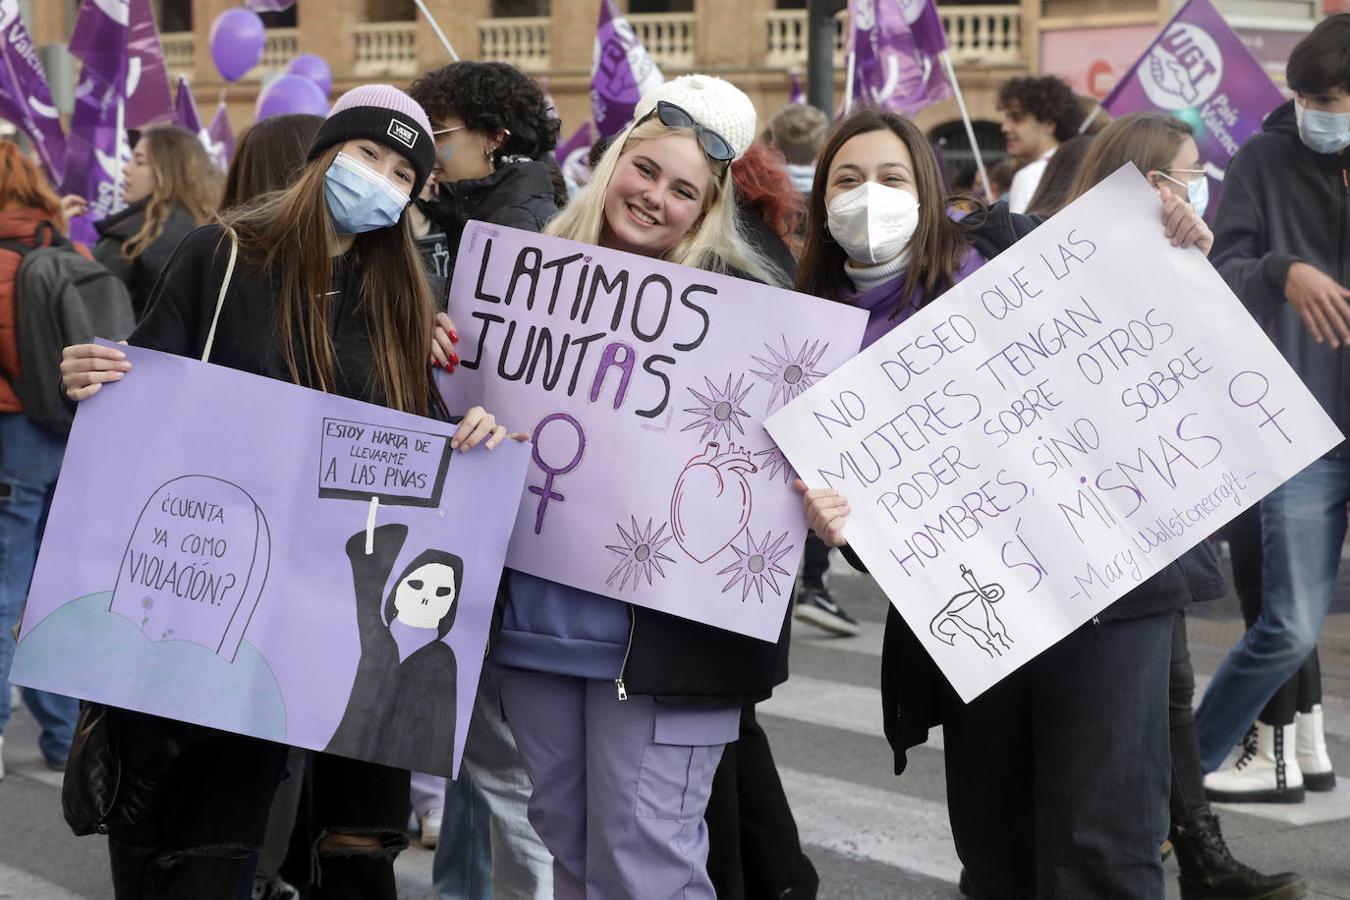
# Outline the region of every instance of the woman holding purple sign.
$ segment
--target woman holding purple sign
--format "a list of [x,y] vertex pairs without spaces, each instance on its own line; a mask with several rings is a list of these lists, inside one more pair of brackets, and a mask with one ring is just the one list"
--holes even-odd
[[[491,658],[499,674],[503,707],[534,785],[529,809],[531,822],[554,857],[554,888],[556,897],[714,897],[706,868],[708,841],[704,812],[723,747],[737,737],[742,703],[768,696],[776,681],[787,634],[775,645],[512,571],[503,626]],[[774,281],[771,266],[738,235],[730,165],[755,140],[755,110],[748,96],[721,79],[694,74],[668,82],[646,95],[637,107],[637,121],[620,133],[601,159],[589,184],[547,228],[551,234],[695,267]]]
[[[931,726],[944,725],[949,811],[955,842],[974,897],[1163,897],[1165,890],[1159,847],[1168,834],[1169,763],[1167,686],[1174,614],[1217,573],[1201,558],[1193,568],[1183,565],[1194,550],[1126,595],[1089,622],[967,705],[960,700],[894,606],[889,609],[882,658],[883,723],[900,774],[909,748],[925,742]],[[911,122],[888,111],[867,109],[843,120],[821,153],[809,206],[805,244],[796,289],[870,311],[863,344],[870,345],[1036,227],[1038,220],[1011,214],[1004,203],[988,208],[974,200],[974,211],[958,221],[951,214],[936,158],[923,134]],[[865,569],[842,536],[849,503],[837,490],[809,490],[799,481],[808,522],[827,545],[842,547],[853,566]],[[1164,192],[1160,210],[1166,234],[1176,246],[1208,245],[1210,234],[1199,215],[1177,195]]]
[[[223,224],[198,228],[179,245],[160,280],[131,344],[185,356],[403,411],[443,419],[450,417],[434,388],[429,365],[434,308],[420,265],[407,211],[435,164],[433,142],[426,114],[406,94],[390,86],[372,85],[351,90],[337,101],[309,148],[307,164],[291,187],[225,214]],[[273,794],[285,768],[285,746],[122,710],[108,710],[124,764],[114,808],[73,811],[108,835],[116,896],[235,900],[251,882]],[[393,860],[406,845],[410,777],[406,771],[321,752],[313,758],[311,819],[316,898],[396,898]],[[418,557],[419,570],[403,574],[385,610],[413,632],[436,634],[449,627],[456,584],[443,573],[453,570],[453,559]],[[67,347],[61,365],[68,396],[78,401],[125,377],[131,366],[116,349],[93,345]],[[465,414],[450,444],[456,450],[496,446],[506,435],[491,415],[476,407]],[[384,701],[365,717],[378,723],[406,705],[364,667],[352,694]],[[401,641],[392,621],[377,648],[386,661],[417,655],[416,642]],[[432,628],[414,607],[434,576],[438,615]],[[360,602],[378,615],[384,590],[366,577]],[[358,729],[344,728],[339,744],[363,741]],[[95,772],[78,772],[70,784],[95,780]]]

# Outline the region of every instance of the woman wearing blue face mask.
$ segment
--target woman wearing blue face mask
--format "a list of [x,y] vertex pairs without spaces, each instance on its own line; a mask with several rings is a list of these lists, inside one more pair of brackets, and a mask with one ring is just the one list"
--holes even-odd
[[[420,106],[394,87],[375,85],[353,89],[338,100],[310,147],[307,165],[290,187],[226,214],[223,225],[204,226],[186,237],[168,264],[130,344],[186,356],[424,416],[448,417],[434,389],[429,364],[434,311],[409,225],[407,207],[430,173],[435,159],[430,125]],[[117,900],[142,897],[235,900],[251,877],[273,792],[283,773],[286,747],[122,710],[109,710],[124,760],[116,808],[105,815]],[[410,775],[405,771],[318,753],[313,763],[311,822],[317,879],[310,896],[320,898],[396,898],[392,861],[406,844]],[[62,370],[69,398],[79,401],[127,375],[131,365],[113,348],[82,345],[66,348]],[[466,412],[451,444],[460,449],[497,446],[506,433],[481,407]]]

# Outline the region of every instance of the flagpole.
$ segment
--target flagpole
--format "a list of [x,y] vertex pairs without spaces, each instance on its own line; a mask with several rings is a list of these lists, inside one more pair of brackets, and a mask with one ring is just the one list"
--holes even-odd
[[1089,115],[1084,120],[1077,131],[1079,135],[1086,133],[1088,129],[1099,115],[1103,112],[1103,107],[1099,100],[1097,105]]
[[114,208],[119,208],[123,205],[125,181],[123,169],[125,162],[122,156],[122,149],[127,140],[125,126],[125,94],[119,94],[116,111],[114,152],[116,163],[116,173],[115,178],[116,198],[114,202]]
[[844,87],[844,114],[847,115],[851,111],[855,73],[856,54],[851,50],[848,56],[846,75],[846,79]]
[[979,176],[983,185],[986,199],[992,200],[992,193],[987,172],[977,141],[973,126],[948,50],[944,48],[939,54],[948,77],[952,85],[959,109],[978,170]]
[[415,4],[428,21],[440,41],[453,61],[456,62],[460,61],[460,57],[453,47],[435,19],[425,5],[424,0],[414,0]]

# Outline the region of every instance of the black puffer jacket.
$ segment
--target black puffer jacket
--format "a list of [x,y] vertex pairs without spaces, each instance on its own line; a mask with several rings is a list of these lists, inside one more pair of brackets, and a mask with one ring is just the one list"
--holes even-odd
[[[1262,130],[1241,148],[1228,167],[1215,220],[1215,238],[1210,260],[1255,318],[1272,333],[1275,344],[1343,433],[1350,433],[1350,350],[1315,342],[1294,308],[1285,303],[1284,288],[1290,267],[1297,261],[1309,263],[1345,287],[1350,287],[1350,149],[1334,154],[1317,154],[1305,146],[1298,135],[1293,100],[1271,113]],[[1350,457],[1350,447],[1344,442],[1329,455]]]
[[140,231],[144,224],[148,200],[142,200],[95,224],[100,239],[92,249],[95,259],[126,284],[132,299],[133,310],[138,321],[144,316],[152,288],[180,242],[198,226],[190,213],[178,206],[173,206],[164,224],[162,234],[133,259],[127,259],[122,250],[123,244]]
[[547,166],[542,162],[527,161],[501,164],[492,174],[482,179],[443,183],[439,185],[436,200],[418,202],[418,207],[437,228],[445,233],[452,267],[456,257],[463,230],[468,221],[476,220],[540,233],[548,222],[559,211],[554,198],[554,190]]

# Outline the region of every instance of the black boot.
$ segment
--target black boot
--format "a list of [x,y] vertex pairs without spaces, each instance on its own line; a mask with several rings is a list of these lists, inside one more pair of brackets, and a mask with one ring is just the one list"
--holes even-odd
[[1206,812],[1187,825],[1172,824],[1171,839],[1180,870],[1179,883],[1183,900],[1299,900],[1307,895],[1307,887],[1302,878],[1292,872],[1264,875],[1236,861],[1231,854],[1221,833],[1217,816]]

